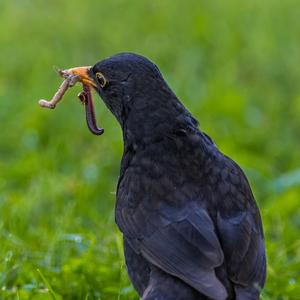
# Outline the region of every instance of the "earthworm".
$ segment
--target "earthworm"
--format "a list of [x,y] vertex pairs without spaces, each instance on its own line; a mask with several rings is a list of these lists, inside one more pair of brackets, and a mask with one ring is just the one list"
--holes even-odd
[[79,76],[75,75],[71,75],[67,77],[66,77],[53,97],[50,101],[49,101],[42,99],[38,102],[41,107],[43,107],[53,109],[55,108],[57,103],[61,100],[67,89],[72,86],[78,81],[79,81]]
[[97,125],[94,108],[93,102],[90,89],[87,85],[83,84],[83,90],[78,96],[81,102],[85,105],[86,117],[87,125],[89,129],[92,133],[96,135],[100,135],[103,134],[104,130],[103,128],[99,128]]
[[[103,128],[99,128],[97,125],[92,97],[90,87],[82,82],[83,90],[78,96],[80,100],[85,106],[85,110],[87,125],[89,129],[93,134],[98,135],[103,134],[104,130]],[[39,106],[54,109],[57,104],[63,97],[68,88],[74,86],[76,83],[81,81],[79,75],[74,75],[67,72],[63,70],[58,70],[59,75],[64,78],[64,80],[55,94],[51,100],[49,101],[43,99],[39,100]]]

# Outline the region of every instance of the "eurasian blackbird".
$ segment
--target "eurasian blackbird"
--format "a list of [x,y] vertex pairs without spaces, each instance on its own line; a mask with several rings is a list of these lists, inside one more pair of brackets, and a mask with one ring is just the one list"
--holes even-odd
[[130,53],[121,53],[99,62],[90,68],[80,68],[81,81],[94,87],[120,124],[123,132],[124,150],[117,189],[117,196],[115,220],[124,237],[125,256],[128,273],[134,287],[144,300],[241,299],[258,299],[266,278],[266,260],[263,231],[260,214],[248,182],[242,170],[233,160],[221,153],[211,138],[199,129],[198,122],[177,98],[165,81],[156,65],[142,56]]

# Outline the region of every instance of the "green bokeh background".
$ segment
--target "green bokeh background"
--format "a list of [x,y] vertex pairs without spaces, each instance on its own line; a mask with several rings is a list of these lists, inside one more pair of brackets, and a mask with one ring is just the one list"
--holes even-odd
[[177,95],[200,122],[201,128],[213,138],[221,150],[239,163],[248,175],[263,216],[268,257],[268,280],[261,299],[300,299],[300,116],[300,4],[298,0],[207,1],[135,0],[91,1],[1,0],[0,9],[0,299],[138,299],[127,277],[123,259],[121,235],[114,223],[115,192],[122,149],[121,132],[116,121],[100,100],[96,102],[98,118],[106,133],[100,137],[92,136],[86,127],[83,108],[75,97],[81,87],[72,88],[54,112],[38,108],[37,101],[40,97],[51,98],[61,81],[53,71],[53,66],[64,68],[82,65],[90,65],[117,52],[130,51],[145,55],[156,63]]

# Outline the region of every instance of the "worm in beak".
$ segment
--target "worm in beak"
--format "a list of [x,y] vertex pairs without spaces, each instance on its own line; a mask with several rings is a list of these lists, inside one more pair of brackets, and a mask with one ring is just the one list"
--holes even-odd
[[39,106],[46,108],[54,109],[59,101],[61,101],[67,89],[73,86],[78,82],[82,83],[83,90],[78,96],[81,102],[85,106],[87,126],[92,133],[96,135],[100,135],[104,133],[104,129],[97,126],[96,118],[94,108],[91,90],[91,88],[95,86],[95,83],[89,78],[88,73],[90,67],[80,67],[64,70],[58,70],[59,75],[65,79],[51,100],[49,101],[43,99],[39,100]]

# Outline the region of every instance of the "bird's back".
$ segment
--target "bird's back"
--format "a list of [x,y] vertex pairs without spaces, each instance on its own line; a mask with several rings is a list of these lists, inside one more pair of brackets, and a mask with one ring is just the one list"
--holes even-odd
[[[257,287],[263,286],[265,278],[265,258],[262,229],[259,213],[246,178],[240,168],[230,159],[221,154],[209,137],[199,131],[191,130],[179,130],[148,144],[130,146],[125,149],[117,197],[116,220],[126,240],[135,253],[143,258],[149,268],[156,268],[147,279],[149,284],[155,282],[156,277],[166,276],[166,280],[177,279],[193,293],[217,299],[225,299],[239,293],[250,293],[254,298],[258,296]],[[183,262],[181,271],[175,267]],[[183,293],[187,293],[186,289],[182,289]]]

